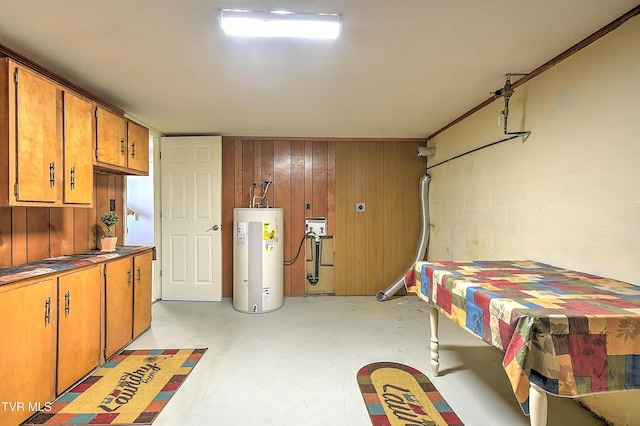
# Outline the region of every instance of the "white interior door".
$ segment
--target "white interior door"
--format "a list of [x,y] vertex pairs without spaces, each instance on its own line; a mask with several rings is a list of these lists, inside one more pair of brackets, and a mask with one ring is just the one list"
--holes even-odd
[[222,145],[221,136],[208,136],[206,137],[162,137],[161,143],[162,229],[162,300],[220,301],[222,296],[222,271],[221,250],[222,246],[221,215]]

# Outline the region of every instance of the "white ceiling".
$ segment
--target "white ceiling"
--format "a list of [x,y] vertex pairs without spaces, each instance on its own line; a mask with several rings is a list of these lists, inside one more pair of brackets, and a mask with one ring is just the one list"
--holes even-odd
[[[118,107],[139,120],[165,134],[207,134],[298,137],[426,137],[488,98],[489,92],[504,86],[504,73],[528,73],[638,5],[636,0],[324,0],[4,0],[0,1],[0,43]],[[232,39],[221,33],[215,11],[224,8],[268,11],[277,5],[295,12],[342,13],[343,31],[336,41],[306,41],[275,39]]]

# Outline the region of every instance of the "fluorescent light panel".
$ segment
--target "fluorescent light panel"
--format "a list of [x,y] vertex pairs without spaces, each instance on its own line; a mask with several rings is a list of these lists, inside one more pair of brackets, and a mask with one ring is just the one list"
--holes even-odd
[[257,37],[291,37],[325,39],[335,39],[339,36],[341,22],[339,14],[303,14],[275,12],[255,12],[231,10],[219,10],[219,19],[221,27],[227,35]]

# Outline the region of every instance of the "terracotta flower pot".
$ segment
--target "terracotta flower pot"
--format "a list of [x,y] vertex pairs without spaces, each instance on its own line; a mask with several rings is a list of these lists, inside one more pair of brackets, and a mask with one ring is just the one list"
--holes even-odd
[[117,237],[102,237],[100,240],[101,251],[104,252],[108,252],[115,251],[115,249],[117,241]]

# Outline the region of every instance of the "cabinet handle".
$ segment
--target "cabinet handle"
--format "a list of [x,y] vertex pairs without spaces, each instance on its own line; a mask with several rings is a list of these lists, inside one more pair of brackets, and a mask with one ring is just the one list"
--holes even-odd
[[45,326],[50,323],[51,315],[51,298],[49,297],[45,302],[45,314],[44,318],[45,322]]
[[65,294],[65,316],[68,316],[70,313],[70,291],[68,290]]
[[137,272],[138,273],[137,280],[139,284],[141,281],[141,267],[138,267]]
[[72,191],[75,187],[75,166],[72,166],[70,170],[70,188]]
[[135,158],[135,142],[132,142],[131,147],[131,158]]
[[54,187],[55,185],[55,164],[56,163],[52,162],[50,164],[50,187]]
[[120,142],[121,142],[121,154],[124,155],[125,153],[125,149],[124,138],[122,138]]
[[127,282],[128,286],[131,286],[131,270],[128,270],[127,275]]

